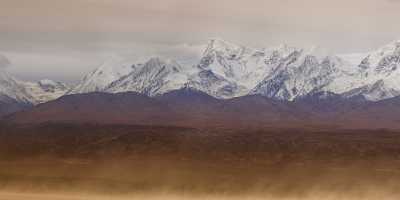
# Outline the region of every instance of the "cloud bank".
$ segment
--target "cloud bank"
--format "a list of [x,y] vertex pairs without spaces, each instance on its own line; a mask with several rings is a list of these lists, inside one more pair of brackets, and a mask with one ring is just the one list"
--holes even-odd
[[[147,54],[164,50],[184,43],[203,44],[211,37],[218,37],[241,44],[257,47],[275,46],[284,43],[296,46],[308,46],[317,45],[331,50],[335,53],[364,52],[396,39],[400,39],[400,26],[397,26],[400,15],[400,5],[399,0],[255,0],[242,1],[222,0],[95,0],[76,0],[72,1],[60,0],[2,0],[0,12],[0,52],[5,52],[18,59],[12,58],[15,72],[25,77],[51,76],[59,78],[59,72],[70,70],[63,79],[78,80],[83,73],[89,71],[109,54]],[[33,55],[47,57],[39,63],[37,59],[31,59]],[[18,61],[26,56],[24,61]],[[41,67],[43,65],[54,67]]]

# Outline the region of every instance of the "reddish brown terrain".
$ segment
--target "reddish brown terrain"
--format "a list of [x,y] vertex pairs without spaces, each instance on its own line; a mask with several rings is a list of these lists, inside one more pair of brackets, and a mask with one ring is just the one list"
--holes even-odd
[[201,92],[183,89],[152,98],[141,94],[129,92],[116,94],[98,93],[81,94],[65,96],[59,99],[10,115],[5,118],[6,123],[23,124],[37,124],[50,122],[59,123],[75,123],[79,124],[86,123],[109,124],[178,126],[204,128],[243,128],[247,127],[256,128],[324,128],[333,127],[337,129],[367,129],[372,130],[379,129],[400,130],[399,116],[400,110],[400,98],[394,98],[377,102],[370,102],[359,99],[343,99],[342,97],[333,95],[327,98],[321,98],[317,95],[304,97],[293,102],[275,100],[256,95],[224,100],[217,99]]
[[[126,195],[170,194],[177,195],[169,199],[180,199],[183,194],[200,195],[222,195],[226,198],[243,195],[270,196],[274,198],[315,199],[325,198],[338,199],[381,199],[378,197],[399,197],[400,159],[400,131],[398,122],[399,102],[397,98],[376,102],[366,102],[358,99],[344,100],[339,97],[323,98],[307,97],[291,102],[276,101],[259,96],[249,96],[227,100],[219,100],[199,92],[181,90],[153,98],[135,93],[108,94],[96,93],[67,96],[5,117],[0,125],[0,190],[16,192],[61,193],[76,193]],[[9,199],[22,198],[17,196]]]
[[12,126],[3,124],[0,130],[0,186],[2,190],[44,192],[74,192],[81,191],[105,194],[113,193],[123,195],[160,192],[166,192],[174,194],[222,194],[226,195],[261,194],[279,197],[304,197],[316,193],[357,195],[386,194],[398,196],[398,181],[400,177],[400,132],[379,130],[301,129],[206,129],[158,126],[49,124]]

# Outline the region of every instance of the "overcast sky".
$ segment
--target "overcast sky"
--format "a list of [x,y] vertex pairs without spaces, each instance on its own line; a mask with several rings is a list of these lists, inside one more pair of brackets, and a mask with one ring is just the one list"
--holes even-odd
[[8,57],[12,64],[9,70],[20,78],[32,80],[50,78],[70,82],[76,82],[87,72],[99,65],[108,57],[114,55],[125,55],[136,56],[169,52],[176,55],[189,45],[196,45],[206,43],[208,39],[216,37],[240,44],[258,47],[274,46],[283,43],[298,46],[307,46],[316,45],[330,50],[335,53],[363,52],[376,48],[394,40],[400,39],[400,0],[236,0],[0,0],[0,53]]

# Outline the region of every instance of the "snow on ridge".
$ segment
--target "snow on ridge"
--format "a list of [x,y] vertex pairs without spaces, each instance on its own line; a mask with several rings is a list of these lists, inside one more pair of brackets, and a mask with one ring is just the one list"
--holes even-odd
[[31,103],[35,104],[39,104],[54,100],[66,94],[70,89],[66,84],[60,82],[56,82],[52,80],[46,79],[44,79],[37,82],[25,82],[21,81],[20,84],[24,87],[26,91],[31,97]]
[[[310,92],[323,91],[340,94],[376,83],[379,80],[383,80],[385,87],[376,87],[374,92],[362,94],[373,100],[387,97],[371,97],[371,95],[384,93],[389,90],[391,95],[400,91],[399,71],[400,55],[400,41],[393,42],[375,51],[361,54],[331,55],[325,50],[318,47],[298,48],[283,44],[277,47],[258,49],[236,44],[213,37],[208,43],[197,63],[193,65],[179,65],[177,61],[161,58],[157,64],[157,70],[164,63],[173,63],[180,66],[179,72],[166,71],[160,69],[159,73],[163,76],[154,76],[158,74],[153,71],[151,75],[140,71],[149,60],[141,64],[126,62],[113,61],[102,65],[95,71],[89,74],[85,78],[78,86],[74,88],[72,93],[81,93],[95,91],[105,91],[120,92],[133,90],[144,93],[161,93],[189,85],[218,98],[231,98],[255,93],[283,100],[291,100],[309,94]],[[379,93],[378,89],[386,90]],[[152,76],[155,80],[149,80]]]

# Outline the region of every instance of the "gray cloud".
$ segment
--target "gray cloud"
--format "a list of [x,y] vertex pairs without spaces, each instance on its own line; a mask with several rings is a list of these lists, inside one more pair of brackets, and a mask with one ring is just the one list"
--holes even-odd
[[400,37],[400,26],[397,26],[400,15],[400,7],[399,0],[253,0],[242,1],[222,0],[78,0],[71,1],[63,0],[2,0],[0,11],[0,52],[4,52],[13,62],[12,71],[22,77],[33,79],[48,76],[60,79],[76,81],[86,72],[91,70],[109,55],[116,54],[136,55],[163,54],[174,56],[182,51],[176,50],[176,46],[185,43],[204,44],[209,37],[218,37],[245,45],[260,47],[274,46],[283,43],[298,46],[319,45],[336,53],[361,52],[376,48]]

